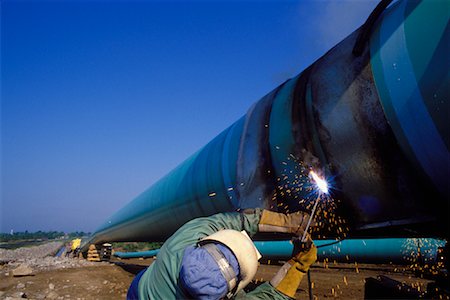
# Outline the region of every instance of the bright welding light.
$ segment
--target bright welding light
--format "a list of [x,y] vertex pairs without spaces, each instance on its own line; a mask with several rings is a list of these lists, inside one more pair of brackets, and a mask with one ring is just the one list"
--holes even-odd
[[328,188],[328,184],[326,180],[318,176],[315,172],[311,170],[310,173],[310,177],[312,177],[317,188],[321,193],[328,194],[329,190]]

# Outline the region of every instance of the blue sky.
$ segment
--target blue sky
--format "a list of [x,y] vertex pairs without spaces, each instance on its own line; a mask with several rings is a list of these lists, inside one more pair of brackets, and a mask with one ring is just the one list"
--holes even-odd
[[184,160],[244,114],[250,105],[287,79],[296,75],[363,23],[378,1],[359,0],[345,1],[112,1],[18,1],[6,0],[1,2],[1,178],[0,231],[73,230],[93,231],[108,217]]

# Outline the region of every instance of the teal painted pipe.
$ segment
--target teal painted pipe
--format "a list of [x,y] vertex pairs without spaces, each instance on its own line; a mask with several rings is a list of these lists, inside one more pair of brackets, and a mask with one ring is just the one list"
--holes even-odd
[[137,258],[143,258],[152,257],[156,256],[159,252],[160,249],[154,249],[154,250],[135,252],[114,252],[114,256],[124,259]]
[[[369,263],[387,263],[408,264],[413,262],[417,259],[417,255],[419,248],[423,261],[429,263],[435,262],[437,257],[438,247],[445,247],[445,241],[434,239],[414,239],[392,238],[390,239],[353,239],[336,242],[335,240],[318,240],[314,242],[318,249],[318,258],[320,261],[328,259],[327,261]],[[255,241],[255,246],[262,255],[264,259],[289,259],[292,255],[293,249],[293,245],[291,241]],[[147,251],[137,252],[115,252],[114,256],[121,258],[155,257],[160,249]]]
[[[445,241],[436,239],[416,239],[394,238],[386,239],[350,239],[337,242],[336,240],[319,240],[313,241],[318,248],[318,260],[328,259],[329,261],[346,262],[375,263],[412,263],[417,257],[418,250],[420,247],[420,252],[425,262],[432,262],[436,261],[438,248],[445,246]],[[291,257],[293,249],[293,244],[289,241],[256,241],[255,245],[262,254],[265,259],[287,259]]]
[[[450,196],[448,180],[450,171],[448,105],[450,84],[448,52],[450,7],[448,1],[409,1],[401,0],[392,5],[379,15],[374,14],[376,23],[367,22],[297,76],[288,80],[252,106],[246,114],[179,166],[125,206],[100,226],[91,238],[90,243],[100,243],[110,241],[163,241],[183,224],[194,218],[242,208],[257,207],[282,211],[306,210],[309,203],[315,199],[307,173],[310,168],[320,170],[332,183],[332,197],[340,200],[337,204],[337,213],[346,220],[352,237],[450,237],[448,225]],[[337,236],[336,232],[329,232],[330,226],[323,226],[321,233],[329,237]]]

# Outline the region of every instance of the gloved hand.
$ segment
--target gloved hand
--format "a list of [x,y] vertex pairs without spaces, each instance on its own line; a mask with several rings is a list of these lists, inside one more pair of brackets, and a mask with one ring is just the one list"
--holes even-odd
[[294,298],[296,292],[301,282],[304,275],[308,270],[311,265],[316,261],[317,257],[317,249],[311,240],[311,243],[309,247],[305,247],[298,252],[287,262],[283,266],[271,280],[270,282],[272,286],[280,292],[289,297]]
[[263,210],[258,227],[260,232],[278,232],[291,233],[299,236],[303,234],[305,228],[310,216],[307,213],[299,212],[288,214],[279,213],[267,210]]
[[293,241],[294,245],[294,248],[292,260],[298,264],[297,269],[304,273],[308,271],[310,267],[317,259],[317,249],[312,241],[308,235],[308,240],[305,242],[301,242],[299,238]]

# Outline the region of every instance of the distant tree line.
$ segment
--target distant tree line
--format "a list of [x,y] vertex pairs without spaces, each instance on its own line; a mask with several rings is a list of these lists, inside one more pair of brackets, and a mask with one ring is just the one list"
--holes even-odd
[[5,233],[0,233],[0,242],[5,242],[23,240],[39,240],[37,239],[46,240],[56,239],[71,238],[80,237],[89,235],[91,234],[81,231],[77,231],[69,233],[65,233],[61,231],[46,231],[28,232],[27,230],[23,232],[14,232],[13,234]]

